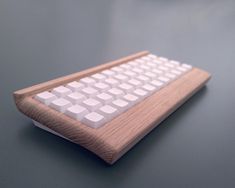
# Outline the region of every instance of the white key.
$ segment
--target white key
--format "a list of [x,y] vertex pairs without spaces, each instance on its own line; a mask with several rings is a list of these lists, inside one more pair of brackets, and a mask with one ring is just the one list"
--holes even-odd
[[132,71],[138,73],[136,74],[140,74],[144,72],[142,69],[138,68],[133,68]]
[[111,88],[113,89],[110,89],[106,92],[109,92],[107,93],[113,96],[114,98],[118,98],[124,95],[124,92],[122,90],[115,88]]
[[181,66],[177,67],[177,70],[183,72],[187,72],[188,70],[188,69]]
[[163,57],[159,57],[158,59],[163,62],[167,62],[169,60],[167,58]]
[[92,112],[84,116],[84,118],[82,120],[83,123],[88,126],[92,128],[98,128],[104,124],[106,122],[104,116],[103,116],[100,114],[96,112]]
[[137,89],[133,91],[133,95],[134,94],[141,98],[144,98],[148,96],[148,92],[142,89]]
[[171,74],[172,73],[179,76],[180,74],[181,76],[182,72],[175,70],[171,70]]
[[161,76],[157,78],[158,80],[163,82],[166,83],[167,83],[171,80],[169,78],[162,76]]
[[154,80],[150,82],[151,84],[158,88],[160,88],[165,84],[163,82],[156,80]]
[[156,55],[150,54],[146,56],[149,57],[152,59],[156,59],[158,57]]
[[76,120],[80,120],[81,121],[84,117],[85,115],[89,113],[89,111],[85,108],[83,106],[77,105],[75,105],[70,107],[66,110],[65,114],[71,117]]
[[85,87],[85,85],[79,82],[75,81],[69,83],[65,86],[68,88],[73,91],[73,92],[78,91]]
[[90,77],[87,77],[80,79],[80,82],[86,85],[86,86],[90,86],[96,83],[95,79],[94,79]]
[[128,70],[132,68],[131,66],[126,64],[121,64],[123,65],[118,66],[124,69]]
[[155,86],[148,84],[146,84],[142,86],[142,89],[146,90],[149,94],[153,93],[157,88]]
[[128,95],[124,95],[123,98],[125,100],[131,104],[132,105],[136,104],[137,102],[138,104],[139,99],[140,98],[132,94],[126,94]]
[[100,93],[102,94],[98,94],[96,97],[98,101],[99,100],[101,103],[106,104],[111,103],[109,102],[113,101],[114,97],[113,99],[113,96],[106,93]]
[[144,71],[148,71],[152,68],[151,67],[144,65],[142,65],[138,68],[140,68]]
[[175,74],[167,73],[164,75],[172,80],[176,79],[177,77]]
[[169,63],[165,63],[164,65],[170,68],[174,68],[175,66],[173,64]]
[[107,105],[105,105],[101,107],[97,110],[97,112],[105,117],[106,121],[109,121],[114,118],[118,115],[118,111],[117,108],[112,107],[114,106]]
[[124,81],[128,80],[128,77],[122,74],[117,74],[119,75],[115,75],[114,78],[121,82],[126,82]]
[[134,62],[136,62],[140,64],[145,63],[145,61],[140,59],[135,59]]
[[125,71],[124,74],[131,78],[131,77],[135,77],[137,74],[135,72],[131,71]]
[[151,72],[147,72],[145,73],[143,74],[151,79],[157,78],[155,77],[158,75]]
[[130,79],[128,82],[128,83],[133,85],[135,87],[139,87],[142,83],[138,80],[134,79]]
[[87,96],[92,97],[98,94],[98,90],[95,89],[91,87],[88,87],[84,88],[80,91]]
[[105,75],[98,73],[94,74],[91,76],[91,77],[97,81],[98,82],[99,82],[107,78]]
[[192,66],[187,64],[182,64],[182,67],[188,69],[188,70],[192,69]]
[[82,101],[86,99],[86,96],[78,92],[73,92],[75,93],[72,93],[66,96],[66,99],[73,103],[74,104],[78,104],[82,102]]
[[150,57],[146,56],[142,57],[141,56],[141,60],[145,60],[143,61],[148,62],[152,59]]
[[156,75],[160,75],[164,73],[162,70],[156,69],[152,69],[152,72],[158,74]]
[[55,95],[50,92],[46,91],[41,93],[40,93],[35,96],[35,100],[36,99],[41,102],[47,105],[49,105],[53,100],[57,99],[56,95]]
[[102,106],[102,103],[95,99],[90,98],[85,100],[84,100],[81,105],[85,107],[90,111],[93,111],[97,109]]
[[94,87],[98,90],[100,91],[98,92],[103,92],[109,89],[111,87],[107,84],[103,83],[97,83],[93,85],[95,86]]
[[107,78],[109,79],[105,79],[104,82],[112,86],[113,87],[117,86],[119,83],[119,81],[115,79],[111,78]]
[[137,79],[143,83],[145,83],[151,80],[150,79],[150,78],[146,76],[140,75],[135,78]]
[[126,64],[133,66],[131,67],[135,67],[139,65],[137,62],[131,61]]
[[72,91],[66,87],[62,86],[60,86],[55,88],[54,88],[51,92],[57,96],[59,97],[63,97],[71,93],[72,93]]
[[134,88],[132,85],[125,83],[121,84],[117,86],[122,90],[123,90],[128,93],[132,91]]
[[71,102],[63,98],[58,98],[60,99],[57,99],[51,102],[50,105],[51,107],[60,112],[64,113],[68,107],[72,106]]
[[111,68],[111,70],[117,73],[121,73],[125,71],[124,69],[118,66]]
[[117,108],[118,112],[121,113],[125,111],[129,108],[130,105],[131,104],[126,101],[121,99],[116,99],[118,100],[114,100],[110,105],[114,107],[115,108]]
[[180,65],[180,62],[171,60],[170,63],[175,65],[178,66]]
[[157,59],[155,60],[153,60],[151,61],[157,65],[162,65],[164,63]]
[[169,68],[164,66],[160,66],[157,68],[163,71],[168,71],[169,69]]
[[147,62],[146,65],[152,68],[156,68],[158,66],[156,64],[151,62]]
[[116,73],[113,71],[109,70],[105,70],[101,72],[103,74],[109,77],[113,77]]

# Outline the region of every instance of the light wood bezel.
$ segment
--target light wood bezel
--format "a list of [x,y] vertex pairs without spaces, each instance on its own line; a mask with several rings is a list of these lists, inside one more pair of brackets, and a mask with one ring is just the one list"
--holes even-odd
[[53,80],[14,92],[14,97],[17,108],[27,116],[72,141],[86,148],[96,154],[108,163],[113,164],[118,159],[135,144],[155,127],[205,84],[210,79],[210,75],[208,72],[195,68],[168,85],[117,117],[103,126],[97,129],[90,128],[82,123],[54,110],[47,106],[35,100],[33,96],[38,93],[67,83],[90,75],[112,67],[135,59],[148,54],[150,52],[145,51],[108,63],[73,74]]

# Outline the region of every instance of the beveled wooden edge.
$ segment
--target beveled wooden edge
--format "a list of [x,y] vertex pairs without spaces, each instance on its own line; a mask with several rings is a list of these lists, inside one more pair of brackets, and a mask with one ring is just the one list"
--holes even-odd
[[[113,164],[118,159],[136,143],[148,133],[187,99],[205,84],[210,79],[210,74],[202,70],[195,68],[167,86],[119,116],[102,127],[97,129],[93,129],[67,116],[48,107],[33,99],[32,95],[42,90],[47,90],[48,86],[43,84],[36,87],[32,87],[19,91],[14,95],[17,107],[21,112],[52,130],[64,136],[73,142],[81,145],[96,154],[108,163]],[[49,88],[50,87],[54,87],[58,84],[65,83],[77,78],[82,77],[78,72],[72,78],[66,77],[66,82],[58,79],[49,82]],[[100,68],[96,67],[83,72],[82,76],[85,76],[97,72],[106,68],[104,65]],[[122,63],[124,61],[114,61],[114,65],[109,63],[108,68]],[[130,58],[124,58],[125,62],[137,57],[135,55]],[[138,57],[146,54],[147,52],[138,55]],[[16,97],[19,95],[24,97]],[[137,118],[141,115],[141,119]]]

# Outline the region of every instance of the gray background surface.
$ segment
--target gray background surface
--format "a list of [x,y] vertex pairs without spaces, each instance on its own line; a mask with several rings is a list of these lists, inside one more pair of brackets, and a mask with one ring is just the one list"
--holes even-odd
[[[235,188],[235,86],[234,82],[235,66],[235,1],[174,1],[134,0],[118,1],[102,0],[98,1],[60,0],[0,0],[0,94],[1,98],[0,107],[0,187],[93,187],[197,187],[218,187]],[[92,154],[79,146],[34,127],[30,120],[17,111],[13,102],[11,94],[15,90],[85,69],[145,49],[161,55],[200,67],[211,72],[213,77],[206,87],[198,93],[140,142],[113,166],[109,166]]]

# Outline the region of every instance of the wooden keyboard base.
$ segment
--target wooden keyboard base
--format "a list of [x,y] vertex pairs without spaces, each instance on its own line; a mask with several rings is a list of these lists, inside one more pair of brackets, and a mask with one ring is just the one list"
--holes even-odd
[[56,111],[33,99],[33,96],[37,93],[64,83],[98,72],[103,69],[112,67],[112,66],[126,62],[140,56],[148,54],[148,52],[142,52],[123,59],[96,67],[85,71],[64,77],[15,92],[14,94],[16,105],[21,112],[43,125],[50,130],[69,140],[86,148],[96,154],[108,163],[112,164],[131,148],[134,145],[154,128],[203,86],[210,78],[210,74],[197,68],[194,68],[190,71],[165,87],[144,100],[98,129],[91,128],[71,118]]

